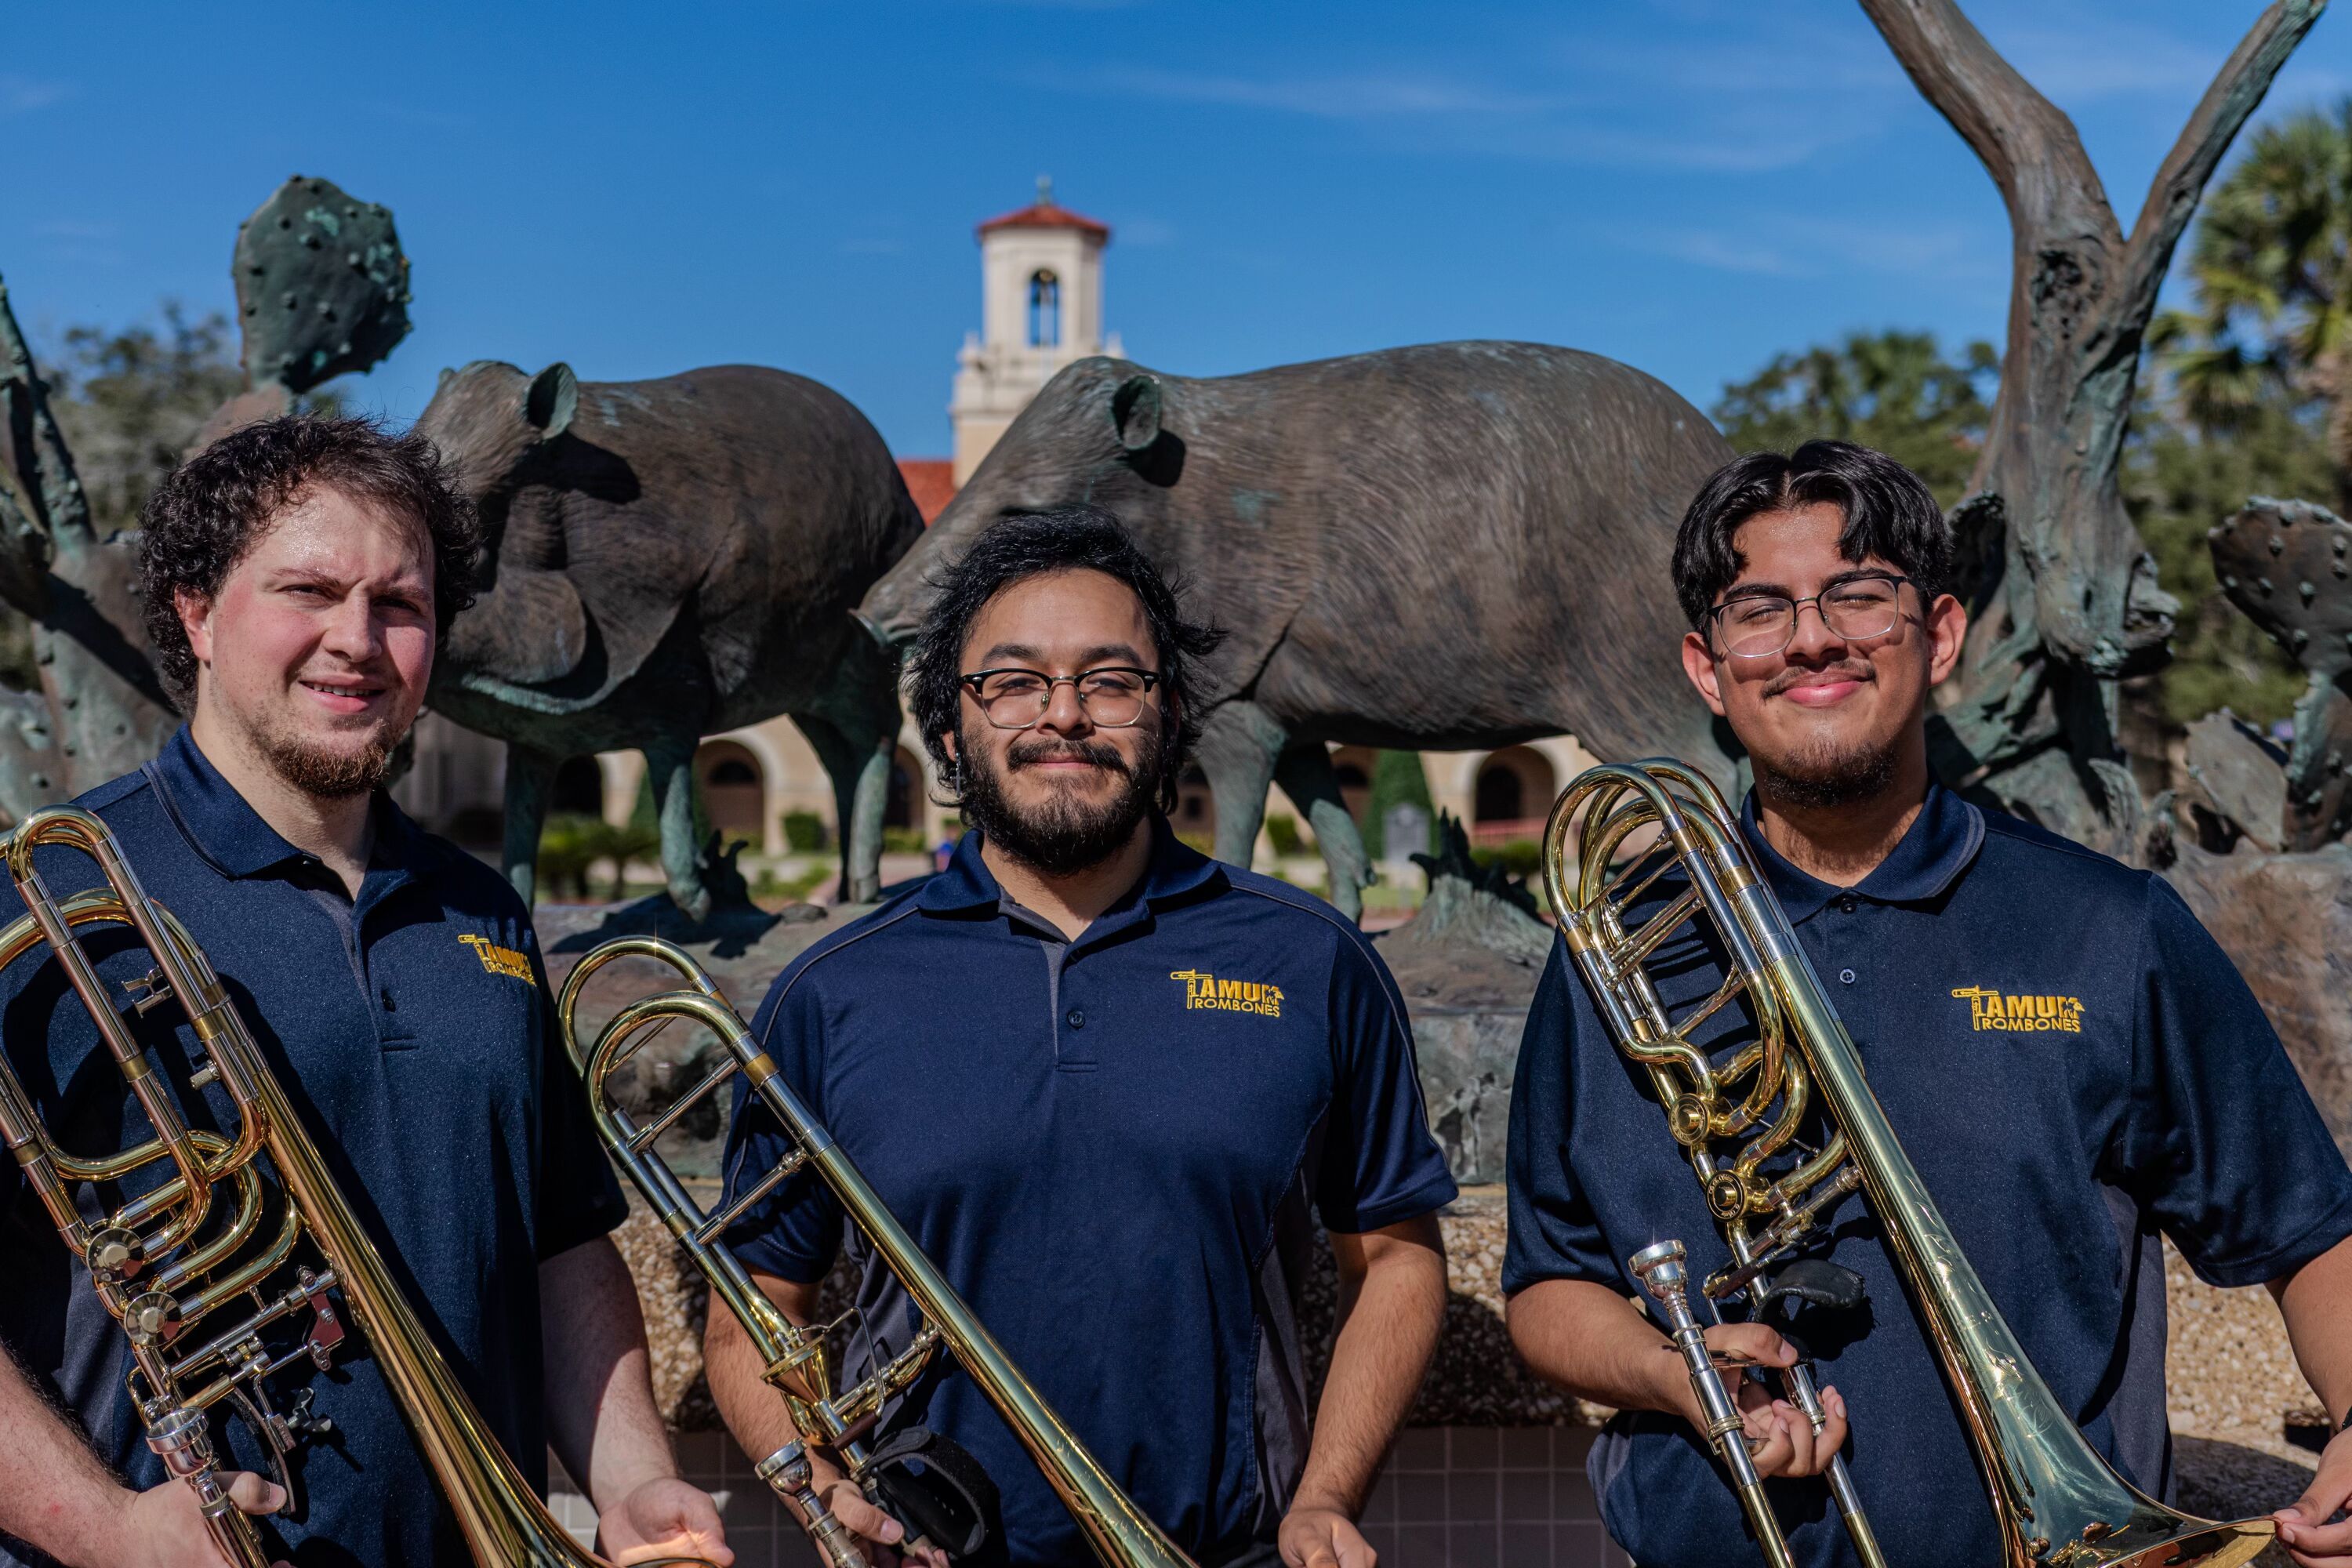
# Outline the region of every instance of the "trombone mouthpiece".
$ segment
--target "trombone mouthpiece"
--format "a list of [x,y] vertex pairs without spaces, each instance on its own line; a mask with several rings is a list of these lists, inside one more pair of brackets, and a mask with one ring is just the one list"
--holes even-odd
[[1628,1261],[1628,1268],[1651,1296],[1662,1301],[1671,1296],[1679,1297],[1685,1292],[1687,1279],[1685,1245],[1678,1240],[1670,1239],[1656,1243],[1633,1255]]

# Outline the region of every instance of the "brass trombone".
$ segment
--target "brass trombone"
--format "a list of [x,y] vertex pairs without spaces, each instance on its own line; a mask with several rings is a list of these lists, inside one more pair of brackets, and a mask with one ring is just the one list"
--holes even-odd
[[[558,1002],[559,1026],[586,1083],[594,1121],[608,1149],[707,1279],[716,1299],[736,1316],[765,1363],[763,1378],[782,1395],[796,1433],[841,1455],[852,1480],[866,1481],[864,1441],[887,1400],[916,1383],[942,1347],[966,1371],[1013,1429],[1101,1562],[1112,1568],[1194,1568],[1189,1558],[1133,1503],[1032,1385],[811,1113],[706,973],[681,948],[656,938],[620,938],[587,952],[567,979]],[[905,1350],[851,1388],[840,1388],[836,1345],[856,1329],[855,1310],[828,1325],[796,1326],[761,1292],[720,1238],[731,1223],[779,1185],[805,1168],[826,1184],[919,1309],[926,1325]],[[656,1140],[696,1105],[729,1084],[740,1073],[793,1141],[791,1152],[718,1214],[706,1214],[653,1148]],[[611,1075],[659,1030],[677,1018],[702,1026],[725,1047],[727,1059],[659,1115],[640,1127],[610,1093]],[[614,959],[651,958],[673,968],[688,984],[625,1004],[584,1050],[575,1027],[578,1000],[588,979]],[[808,1531],[834,1568],[864,1563],[853,1539],[814,1492],[804,1445],[796,1439],[759,1464],[761,1478],[803,1512]]]
[[[348,1318],[370,1347],[478,1568],[603,1568],[555,1520],[496,1441],[356,1218],[208,960],[176,917],[146,896],[102,820],[63,805],[33,813],[0,849],[29,912],[0,932],[0,970],[46,943],[58,961],[153,1130],[152,1139],[109,1156],[78,1157],[53,1142],[17,1076],[0,1057],[0,1135],[132,1346],[131,1392],[154,1453],[194,1491],[212,1539],[235,1568],[268,1568],[270,1558],[252,1521],[227,1498],[210,1430],[210,1409],[224,1403],[239,1412],[269,1447],[278,1482],[295,1494],[285,1457],[328,1422],[310,1414],[307,1389],[278,1409],[268,1381],[297,1361],[329,1367]],[[155,967],[130,988],[138,1012],[176,1003],[205,1054],[189,1087],[221,1086],[236,1107],[233,1138],[188,1127],[170,1086],[138,1042],[75,933],[95,923],[131,927]],[[44,846],[78,849],[100,867],[103,885],[60,900],[51,895],[34,861]],[[117,1184],[147,1170],[168,1175],[98,1220],[85,1219],[74,1200],[79,1184]],[[262,1330],[307,1311],[308,1325],[291,1346],[265,1342]],[[281,1190],[277,1225],[265,1226],[264,1153]],[[320,1267],[294,1261],[306,1238]],[[215,1199],[226,1186],[233,1201],[225,1218]]]
[[[2269,1518],[2219,1523],[2179,1513],[2131,1487],[2087,1442],[2042,1380],[1961,1250],[1870,1089],[1861,1060],[1793,931],[1757,869],[1728,805],[1704,774],[1669,759],[1588,769],[1555,803],[1544,837],[1544,880],[1564,939],[1619,1049],[1646,1072],[1733,1256],[1701,1289],[1714,1301],[1738,1297],[1796,1247],[1843,1196],[1859,1187],[1877,1219],[1956,1400],[1998,1521],[2006,1568],[2231,1568],[2257,1557],[2276,1532]],[[1681,1245],[1664,1242],[1630,1260],[1688,1362],[1710,1428],[1766,1559],[1780,1568],[1790,1563],[1786,1539],[1761,1489],[1686,1299]],[[1715,931],[1730,959],[1722,985],[1680,1017],[1672,1016],[1642,966],[1661,945],[1693,921]],[[1744,995],[1759,1037],[1721,1061],[1692,1043],[1689,1033],[1726,1005]],[[1840,1463],[1829,1480],[1864,1562],[1882,1562]],[[1797,1143],[1799,1127],[1816,1091],[1832,1133],[1815,1152]],[[1661,888],[1661,907],[1629,931],[1623,917],[1665,875],[1678,870],[1686,886]],[[1822,1417],[1801,1367],[1790,1392],[1820,1428]],[[1657,837],[1615,864],[1629,839],[1649,829]]]

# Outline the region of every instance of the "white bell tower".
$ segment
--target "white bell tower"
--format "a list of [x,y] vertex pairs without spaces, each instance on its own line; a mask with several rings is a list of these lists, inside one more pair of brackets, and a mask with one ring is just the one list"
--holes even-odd
[[1049,177],[1040,176],[1035,203],[978,226],[983,268],[983,323],[982,332],[968,335],[961,353],[950,410],[954,434],[954,483],[961,488],[1016,416],[1055,373],[1076,358],[1124,352],[1117,336],[1102,332],[1102,254],[1111,233],[1106,225],[1055,205]]

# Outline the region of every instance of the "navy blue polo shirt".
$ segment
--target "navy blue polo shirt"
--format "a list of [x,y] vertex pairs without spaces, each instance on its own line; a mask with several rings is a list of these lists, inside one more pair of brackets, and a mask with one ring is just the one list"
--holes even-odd
[[[1938,786],[1889,858],[1851,890],[1816,881],[1769,849],[1748,816],[1747,837],[1864,1061],[1873,1090],[1958,1242],[2058,1401],[2126,1479],[2159,1496],[2171,1485],[2164,1377],[2166,1319],[2159,1233],[2211,1284],[2248,1286],[2289,1271],[2352,1233],[2352,1177],[2258,1005],[2229,961],[2168,883],[2011,818],[1981,811]],[[1615,1049],[1562,945],[1557,943],[1525,1033],[1511,1109],[1507,1292],[1549,1279],[1591,1279],[1636,1296],[1623,1260],[1657,1238],[1680,1237],[1702,1279],[1727,1252],[1647,1085]],[[1827,1257],[1864,1275],[1873,1310],[1855,1338],[1824,1356],[1818,1376],[1845,1395],[1853,1426],[1847,1459],[1889,1562],[1993,1565],[2001,1561],[1990,1507],[1935,1360],[1874,1222],[1858,1194],[1836,1209]],[[1621,1415],[1595,1444],[1588,1468],[1611,1534],[1645,1568],[1710,1568],[1761,1561],[1707,1449],[1678,1418]],[[1821,1480],[1770,1484],[1800,1564],[1855,1562]],[[1685,933],[1646,966],[1667,1002],[1687,1007],[1719,982],[1719,947]],[[1738,1007],[1721,1011],[1695,1037],[1713,1052],[1753,1037]]]
[[[1432,1212],[1456,1192],[1426,1121],[1402,1000],[1364,937],[1318,899],[1196,854],[1156,819],[1152,857],[1142,880],[1074,941],[1006,899],[968,834],[944,873],[809,950],[779,977],[752,1026],[781,1069],[923,1249],[1118,1484],[1189,1552],[1206,1558],[1272,1536],[1305,1458],[1308,1417],[1294,1302],[1312,1236],[1309,1205],[1330,1231],[1357,1234]],[[805,1173],[778,1190],[728,1236],[748,1266],[798,1282],[822,1279],[844,1244],[864,1269],[861,1299],[872,1333],[856,1340],[846,1384],[912,1337],[912,1312],[828,1194]],[[1082,1537],[1013,1435],[969,1378],[952,1374],[928,1391],[926,1423],[970,1447],[1003,1489],[1006,1545],[1016,1564],[1092,1564]],[[782,1133],[766,1111],[740,1109],[726,1152],[731,1198],[782,1154]]]
[[[584,1094],[555,1037],[527,910],[496,871],[415,826],[380,795],[375,850],[355,900],[333,874],[270,829],[181,731],[152,763],[80,798],[109,825],[146,890],[180,918],[210,958],[356,1212],[499,1439],[534,1487],[545,1485],[537,1264],[609,1230],[626,1212],[585,1112]],[[304,1568],[471,1563],[374,1362],[352,1333],[325,1374],[300,1361],[270,1384],[279,1399],[307,1385],[335,1432],[296,1449],[303,1516],[263,1521],[274,1552]],[[0,1180],[0,1335],[20,1364],[84,1424],[100,1456],[141,1489],[166,1481],[124,1388],[128,1344],[11,1162]],[[41,950],[0,973],[0,1026],[9,1061],[55,1136],[73,1152],[112,1152],[150,1131],[60,970]],[[222,1090],[187,1088],[194,1037],[167,1006],[139,1023],[194,1126],[225,1126],[232,1109]],[[85,946],[110,984],[144,973],[148,963],[117,927],[86,928]],[[223,1413],[213,1425],[225,1461],[268,1474],[265,1449],[240,1420]],[[86,858],[45,850],[41,870],[59,897],[97,881]],[[39,1554],[0,1539],[0,1562],[46,1562]],[[22,912],[12,888],[0,901]]]

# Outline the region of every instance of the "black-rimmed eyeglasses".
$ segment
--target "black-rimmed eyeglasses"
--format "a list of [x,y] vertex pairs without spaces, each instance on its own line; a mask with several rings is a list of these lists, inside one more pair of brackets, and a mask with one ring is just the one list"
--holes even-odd
[[1843,579],[1816,595],[1799,599],[1778,594],[1754,594],[1730,599],[1709,610],[1717,645],[1731,657],[1759,658],[1779,655],[1793,642],[1803,605],[1814,605],[1830,632],[1843,640],[1857,641],[1881,637],[1893,629],[1900,616],[1900,589],[1911,579],[1893,574],[1870,574]]
[[1158,672],[1126,667],[1097,667],[1075,675],[1053,676],[1026,668],[998,668],[962,674],[959,681],[969,689],[992,728],[1021,731],[1040,723],[1051,705],[1054,687],[1068,682],[1090,721],[1098,728],[1129,728],[1140,721],[1149,695],[1162,679]]

